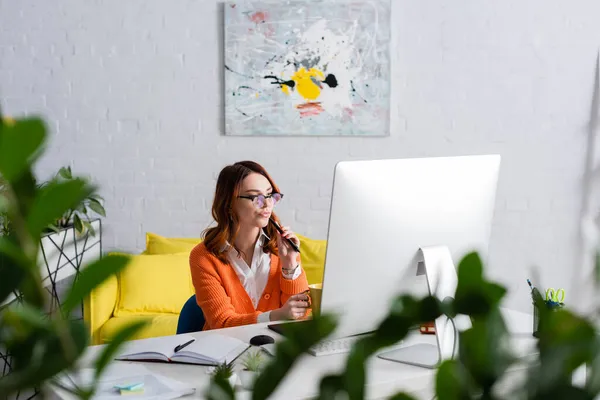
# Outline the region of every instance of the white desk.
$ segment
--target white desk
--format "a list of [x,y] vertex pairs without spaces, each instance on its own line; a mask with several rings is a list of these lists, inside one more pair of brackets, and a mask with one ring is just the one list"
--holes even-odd
[[[366,397],[370,399],[387,397],[399,391],[404,391],[418,398],[431,398],[434,386],[435,370],[402,364],[373,357],[366,364],[367,377]],[[314,357],[310,355],[304,355],[299,359],[271,397],[273,399],[303,399],[316,396],[321,378],[326,374],[343,371],[347,354]],[[143,363],[150,371],[196,386],[196,394],[184,398],[203,398],[209,384],[211,376],[206,373],[208,367],[193,365],[158,363]],[[526,343],[519,345],[523,353],[529,353],[535,340],[531,335],[532,323],[531,315],[509,310],[503,310],[510,332],[518,335],[520,343],[524,339]],[[211,331],[238,338],[247,342],[255,335],[266,334],[274,337],[276,341],[284,339],[266,327],[267,324],[257,324]],[[403,345],[418,343],[435,343],[435,336],[414,333],[404,340]],[[82,366],[86,366],[103,346],[91,346],[83,357]],[[67,400],[73,398],[53,388],[50,391],[50,398]],[[237,398],[244,399],[251,397],[249,392],[237,388]],[[198,332],[191,335],[200,340],[206,332]],[[134,363],[125,361],[114,361],[121,363]]]

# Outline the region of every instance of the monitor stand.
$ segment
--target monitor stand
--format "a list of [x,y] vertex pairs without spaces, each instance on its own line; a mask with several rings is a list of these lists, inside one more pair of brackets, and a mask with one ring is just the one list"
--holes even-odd
[[410,346],[404,347],[387,352],[378,355],[379,358],[396,362],[432,369],[436,368],[440,363],[438,346],[426,343],[420,343]]
[[[436,344],[420,343],[399,348],[379,354],[378,357],[383,359],[432,369],[437,367],[443,359],[451,359],[458,353],[457,344],[457,330],[446,316],[442,315],[435,320],[435,326]],[[417,271],[424,269],[429,293],[441,300],[454,297],[458,280],[456,271],[448,246],[432,246],[420,248],[417,258]],[[467,321],[460,320],[462,327],[469,328],[470,320],[465,315],[461,317],[466,317]],[[459,322],[457,317],[454,321]]]

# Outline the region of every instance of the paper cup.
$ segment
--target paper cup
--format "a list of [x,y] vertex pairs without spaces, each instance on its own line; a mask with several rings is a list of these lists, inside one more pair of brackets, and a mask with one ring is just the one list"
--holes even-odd
[[315,315],[319,313],[320,312],[320,308],[322,291],[322,283],[317,283],[319,284],[315,284],[309,285],[309,287],[311,303],[312,314]]

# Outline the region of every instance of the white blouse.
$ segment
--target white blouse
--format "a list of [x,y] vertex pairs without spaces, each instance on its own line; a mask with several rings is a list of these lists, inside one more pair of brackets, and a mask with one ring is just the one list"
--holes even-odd
[[[255,245],[250,267],[243,258],[238,253],[233,246],[229,246],[228,257],[239,279],[251,300],[255,309],[263,293],[269,278],[270,270],[270,254],[263,251],[263,245],[265,239],[269,240],[269,237],[261,229],[261,233]],[[291,274],[286,274],[282,272],[284,278],[293,280],[299,277],[301,273],[301,265]],[[266,322],[270,321],[270,311],[261,313],[258,317],[258,323]]]

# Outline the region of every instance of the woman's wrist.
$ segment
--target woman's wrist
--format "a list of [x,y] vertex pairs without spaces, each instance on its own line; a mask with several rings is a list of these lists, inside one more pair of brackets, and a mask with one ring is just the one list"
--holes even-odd
[[279,307],[278,309],[272,310],[270,312],[269,317],[270,321],[278,321],[279,319],[279,317],[278,312],[280,311]]

